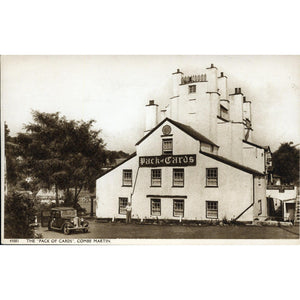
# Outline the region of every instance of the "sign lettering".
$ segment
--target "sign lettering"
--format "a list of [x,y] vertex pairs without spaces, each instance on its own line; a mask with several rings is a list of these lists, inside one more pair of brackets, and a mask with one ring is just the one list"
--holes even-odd
[[170,166],[170,167],[177,166],[195,166],[196,164],[196,155],[194,154],[187,154],[185,155],[172,155],[152,156],[143,156],[139,157],[139,166],[142,167],[151,167]]

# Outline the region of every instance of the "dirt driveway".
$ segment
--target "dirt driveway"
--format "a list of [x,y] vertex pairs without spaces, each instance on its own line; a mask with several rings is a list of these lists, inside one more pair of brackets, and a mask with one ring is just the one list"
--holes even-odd
[[45,227],[40,227],[37,229],[37,233],[41,233],[43,238],[61,238],[79,239],[83,238],[87,239],[96,238],[104,238],[108,239],[123,238],[132,238],[137,239],[141,238],[156,239],[299,239],[299,226],[285,227],[257,226],[198,226],[168,225],[148,225],[113,223],[99,223],[95,220],[89,220],[90,224],[89,232],[85,233],[79,232],[68,235],[55,231],[50,231]]

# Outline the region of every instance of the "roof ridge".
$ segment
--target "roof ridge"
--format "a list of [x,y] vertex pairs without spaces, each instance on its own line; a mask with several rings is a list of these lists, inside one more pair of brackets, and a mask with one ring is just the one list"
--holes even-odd
[[194,128],[189,125],[181,123],[177,121],[172,120],[172,123],[173,121],[176,125],[180,127],[181,126],[186,127],[192,130],[197,134],[201,136],[203,138],[207,140],[207,142],[215,146],[220,147],[217,145],[212,141],[198,131],[194,129]]
[[149,136],[159,127],[165,122],[168,121],[195,139],[199,141],[201,141],[210,144],[217,147],[220,147],[189,125],[184,124],[177,121],[175,121],[167,117],[164,119],[159,123],[152,129],[134,145],[138,145]]
[[214,154],[201,151],[200,152],[200,153],[207,156],[222,162],[236,168],[248,173],[259,175],[265,175],[265,174],[249,167],[248,167],[236,162],[222,156],[221,156]]

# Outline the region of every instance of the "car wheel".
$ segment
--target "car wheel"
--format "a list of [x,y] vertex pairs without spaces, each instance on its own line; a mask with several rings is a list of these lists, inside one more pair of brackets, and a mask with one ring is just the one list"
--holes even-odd
[[63,228],[63,232],[65,235],[69,235],[70,233],[69,225],[67,224],[65,224]]
[[84,228],[83,231],[85,233],[89,232],[88,231],[88,228]]

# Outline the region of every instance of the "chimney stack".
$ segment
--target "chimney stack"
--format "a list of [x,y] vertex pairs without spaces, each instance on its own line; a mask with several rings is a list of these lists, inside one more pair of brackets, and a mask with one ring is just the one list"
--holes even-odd
[[[222,71],[220,77],[218,77],[218,85],[220,96],[220,100],[228,100],[229,97],[228,96],[227,78],[227,77],[223,75],[225,74]],[[223,101],[222,106],[224,103],[224,105],[228,110],[229,108],[229,106],[227,101]]]
[[217,81],[217,69],[212,63],[211,65],[208,69],[207,67],[207,82],[208,80],[207,88],[207,92],[211,92],[210,93],[214,92],[218,92]]
[[244,139],[244,135],[243,112],[243,95],[241,92],[241,88],[235,88],[234,94],[231,94],[230,107],[230,114],[231,124],[230,122],[231,130],[231,139],[230,143],[231,151],[231,156],[232,160],[242,164],[243,162],[243,153],[242,140]]
[[235,90],[234,94],[230,94],[231,98],[230,105],[230,110],[231,114],[230,114],[232,122],[242,122],[243,116],[243,95],[241,92],[241,88],[235,88]]
[[149,104],[146,105],[146,114],[145,123],[146,121],[145,128],[145,135],[157,125],[158,111],[158,105],[154,103],[156,102],[153,100],[149,100]]
[[245,96],[244,98],[243,96],[243,120],[244,120],[248,119],[250,122],[251,124],[252,120],[250,119],[252,119],[251,114],[251,101],[247,101]]
[[167,109],[161,109],[160,113],[161,111],[161,121],[165,119],[167,117],[166,113],[167,115]]
[[179,86],[181,83],[182,75],[184,74],[179,70],[181,69],[177,69],[177,71],[173,73],[172,72],[173,82],[173,93],[172,98],[175,97],[179,96]]

